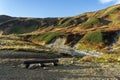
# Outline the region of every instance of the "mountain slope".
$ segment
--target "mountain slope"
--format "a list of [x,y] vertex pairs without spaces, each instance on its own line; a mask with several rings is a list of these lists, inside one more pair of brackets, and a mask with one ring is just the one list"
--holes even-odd
[[[1,32],[5,35],[15,34],[19,34],[20,37],[22,37],[22,39],[30,41],[36,44],[42,45],[45,46],[63,48],[72,47],[80,50],[83,49],[103,49],[114,43],[117,43],[119,40],[119,33],[118,35],[120,28],[120,4],[117,5],[113,6],[112,6],[108,8],[94,12],[92,12],[86,13],[71,17],[55,18],[20,18],[5,16],[0,16],[0,28]],[[88,47],[91,46],[92,44],[92,47]],[[64,43],[59,43],[62,42]]]
[[[70,27],[74,27],[73,32],[75,28],[81,28],[78,30],[83,29],[96,28],[106,26],[110,27],[111,26],[118,26],[116,25],[120,24],[119,19],[120,15],[119,17],[120,9],[120,5],[116,5],[111,7],[95,12],[85,13],[83,14],[71,17],[59,18],[14,18],[7,16],[3,15],[5,16],[0,16],[0,21],[2,21],[4,22],[1,22],[0,26],[1,30],[3,26],[5,31],[6,28],[13,29],[15,26],[15,28],[19,28],[19,27],[24,29],[25,28],[31,29],[31,26],[34,27],[36,28],[34,29],[26,32],[31,32],[38,29],[39,28],[46,28],[51,27],[57,29],[55,28],[60,28],[62,31],[62,28]],[[11,30],[9,31],[4,32],[8,34],[10,33],[25,33],[24,31],[22,32],[22,29],[21,31],[15,30],[17,31]],[[51,32],[51,29],[50,30]]]

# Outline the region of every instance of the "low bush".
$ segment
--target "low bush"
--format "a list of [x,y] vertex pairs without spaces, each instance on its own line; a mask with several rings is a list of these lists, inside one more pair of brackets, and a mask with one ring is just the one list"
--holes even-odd
[[54,38],[60,35],[60,33],[44,33],[46,34],[42,34],[35,36],[33,36],[32,35],[31,40],[38,41],[45,41],[46,44],[53,40]]
[[71,18],[67,20],[62,24],[59,26],[63,27],[67,27],[74,24],[75,22],[75,18]]
[[82,41],[86,43],[86,42],[89,43],[98,43],[102,42],[103,38],[101,31],[96,31],[94,32],[88,32],[82,39]]
[[86,26],[91,25],[96,23],[99,22],[99,19],[94,17],[89,18],[85,23],[84,21],[83,25]]

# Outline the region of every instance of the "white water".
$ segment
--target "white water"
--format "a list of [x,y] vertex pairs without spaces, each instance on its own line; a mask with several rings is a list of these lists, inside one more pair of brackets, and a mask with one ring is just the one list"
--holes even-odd
[[46,46],[48,47],[53,49],[53,50],[58,52],[59,53],[64,53],[69,54],[73,56],[79,56],[77,57],[86,56],[97,56],[98,57],[102,55],[102,53],[98,52],[95,50],[90,51],[86,50],[77,50],[74,48],[68,47],[70,46],[65,45],[66,39],[67,38],[58,38],[58,40],[57,38],[55,42],[48,45]]
[[87,51],[89,50],[78,50],[71,48],[69,49],[61,48],[61,52],[63,52],[69,54],[73,56],[79,56],[77,57],[84,56],[94,56],[98,57],[102,55],[103,53],[98,52],[95,50]]

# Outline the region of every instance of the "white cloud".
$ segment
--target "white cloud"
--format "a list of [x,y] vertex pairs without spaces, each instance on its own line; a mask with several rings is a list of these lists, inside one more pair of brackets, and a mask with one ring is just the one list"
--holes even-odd
[[115,0],[98,0],[103,4],[108,3],[113,1]]
[[104,4],[112,2],[115,4],[119,4],[120,2],[120,0],[98,0],[103,4]]
[[117,0],[115,4],[120,4],[120,0]]

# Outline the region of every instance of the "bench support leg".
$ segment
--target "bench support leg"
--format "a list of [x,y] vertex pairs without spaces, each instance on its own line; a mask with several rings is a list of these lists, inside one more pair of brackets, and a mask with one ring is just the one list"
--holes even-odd
[[24,67],[29,68],[29,65],[31,64],[26,64],[26,66]]
[[42,63],[40,63],[42,68],[43,67],[46,66]]
[[56,66],[59,65],[55,62],[53,63],[55,67]]

